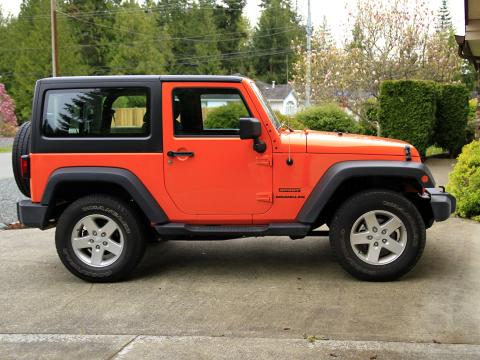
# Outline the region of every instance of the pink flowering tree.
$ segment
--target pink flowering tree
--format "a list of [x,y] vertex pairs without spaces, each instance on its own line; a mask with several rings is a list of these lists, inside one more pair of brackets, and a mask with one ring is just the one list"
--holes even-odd
[[15,134],[17,126],[17,119],[15,113],[15,104],[12,98],[8,94],[5,88],[5,85],[0,83],[0,135],[5,136],[12,136]]

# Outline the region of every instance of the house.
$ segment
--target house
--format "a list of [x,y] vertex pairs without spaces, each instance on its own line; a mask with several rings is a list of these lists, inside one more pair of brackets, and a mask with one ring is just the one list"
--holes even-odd
[[265,83],[257,80],[256,84],[267,99],[270,105],[274,111],[277,111],[284,115],[293,115],[297,112],[299,107],[298,100],[294,90],[290,84],[276,84],[274,80],[271,84]]
[[[455,37],[459,47],[459,55],[468,60],[474,65],[476,71],[480,74],[480,2],[477,0],[464,0],[465,31],[465,35],[456,35]],[[480,138],[480,94],[477,93],[478,104],[477,108],[476,139]],[[480,76],[478,82],[480,86]]]

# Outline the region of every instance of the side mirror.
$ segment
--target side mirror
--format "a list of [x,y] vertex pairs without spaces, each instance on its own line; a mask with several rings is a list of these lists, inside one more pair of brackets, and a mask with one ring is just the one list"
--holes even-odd
[[240,118],[239,125],[239,130],[240,138],[243,139],[255,139],[260,137],[261,133],[261,125],[260,121],[255,118]]
[[239,134],[241,139],[253,139],[253,148],[257,153],[262,153],[266,151],[266,146],[265,142],[259,139],[262,131],[261,124],[259,120],[254,118],[240,118],[239,125]]

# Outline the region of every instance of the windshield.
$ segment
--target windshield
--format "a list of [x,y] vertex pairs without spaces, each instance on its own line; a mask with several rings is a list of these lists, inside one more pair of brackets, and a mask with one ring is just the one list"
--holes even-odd
[[270,106],[270,105],[266,99],[263,94],[254,82],[251,82],[252,87],[259,100],[260,100],[272,123],[275,127],[277,129],[281,128],[281,124],[280,122],[277,118],[274,112]]

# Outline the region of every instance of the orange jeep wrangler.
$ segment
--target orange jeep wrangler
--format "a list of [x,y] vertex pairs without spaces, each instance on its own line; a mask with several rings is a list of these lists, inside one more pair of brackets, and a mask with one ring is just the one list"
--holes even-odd
[[[15,177],[20,190],[30,199],[18,202],[18,218],[24,225],[43,229],[56,226],[56,248],[61,261],[75,275],[87,281],[106,282],[119,280],[131,273],[142,257],[147,239],[200,240],[231,239],[255,236],[289,236],[293,239],[329,235],[332,249],[341,265],[358,279],[377,281],[393,280],[407,273],[419,259],[425,246],[426,230],[436,221],[446,220],[455,209],[455,199],[449,194],[435,188],[434,179],[415,148],[402,141],[348,134],[293,130],[280,123],[253,81],[243,77],[227,76],[108,76],[104,77],[63,77],[38,80],[35,90],[32,121],[23,125],[16,136],[13,154]],[[317,230],[327,224],[329,231]]]

